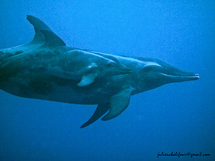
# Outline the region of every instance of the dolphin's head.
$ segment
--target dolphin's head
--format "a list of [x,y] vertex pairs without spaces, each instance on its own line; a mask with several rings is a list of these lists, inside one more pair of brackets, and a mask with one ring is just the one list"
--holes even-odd
[[145,59],[143,62],[143,67],[140,72],[141,82],[144,82],[144,86],[146,86],[151,89],[155,88],[164,84],[177,82],[190,81],[199,79],[199,74],[197,74],[190,72],[186,72],[178,69],[159,60],[155,59]]

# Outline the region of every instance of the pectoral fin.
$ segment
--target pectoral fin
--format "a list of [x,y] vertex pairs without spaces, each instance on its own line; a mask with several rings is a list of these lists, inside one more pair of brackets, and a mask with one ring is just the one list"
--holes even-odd
[[89,120],[80,127],[81,128],[83,128],[91,124],[97,120],[108,111],[110,107],[110,103],[106,103],[104,104],[100,104],[98,105],[96,110]]
[[97,73],[91,73],[89,74],[83,75],[81,80],[77,85],[81,87],[84,86],[86,86],[94,82],[95,78],[97,77]]
[[128,88],[127,88],[116,94],[111,97],[110,102],[110,109],[107,115],[106,115],[101,119],[104,121],[109,120],[117,116],[123,112],[127,107],[129,105],[131,93],[132,92],[132,88],[130,87]]

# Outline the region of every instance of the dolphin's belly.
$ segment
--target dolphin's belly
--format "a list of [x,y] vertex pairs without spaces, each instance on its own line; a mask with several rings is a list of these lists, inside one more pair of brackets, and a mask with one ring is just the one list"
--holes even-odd
[[78,87],[77,84],[80,80],[72,80],[62,79],[57,77],[42,75],[37,75],[31,74],[33,75],[29,75],[23,76],[10,78],[10,80],[5,83],[1,84],[1,89],[7,92],[17,96],[28,98],[40,99],[45,100],[77,104],[99,104],[108,102],[110,97],[120,91],[118,87],[113,84],[108,83],[105,78],[104,80],[100,79],[96,80],[93,84],[83,87]]
[[92,91],[88,93],[86,92],[78,92],[68,86],[64,86],[64,87],[56,85],[57,86],[52,86],[52,90],[54,91],[48,92],[47,93],[44,91],[40,92],[36,91],[33,90],[28,87],[18,86],[14,84],[15,85],[11,86],[12,84],[8,85],[10,86],[6,86],[2,89],[5,91],[11,94],[18,96],[27,98],[40,99],[44,100],[60,102],[76,104],[98,104],[108,102],[108,98],[109,98],[107,94],[105,94],[98,90]]

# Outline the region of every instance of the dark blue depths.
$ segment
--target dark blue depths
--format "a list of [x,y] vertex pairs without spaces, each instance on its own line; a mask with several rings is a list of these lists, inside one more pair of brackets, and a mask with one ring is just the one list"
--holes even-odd
[[[157,154],[162,152],[167,153],[175,152],[186,153],[210,153],[209,157],[197,157],[193,156],[192,160],[215,160],[215,113],[214,84],[215,36],[215,2],[211,0],[205,1],[158,1],[154,0],[150,1],[145,0],[141,1],[104,1],[92,0],[88,1],[80,0],[48,1],[21,0],[13,1],[0,1],[0,49],[27,43],[34,37],[34,29],[25,18],[29,14],[38,17],[48,24],[52,30],[64,40],[68,46],[94,50],[119,55],[156,58],[186,71],[191,71],[201,74],[198,81],[171,84],[165,85],[156,89],[132,96],[129,107],[119,116],[109,121],[98,121],[83,129],[78,128],[93,114],[96,106],[68,104],[22,98],[0,91],[0,160],[82,160],[135,160],[176,160],[177,157],[165,156],[157,158]],[[190,156],[181,156],[180,160],[190,160]]]

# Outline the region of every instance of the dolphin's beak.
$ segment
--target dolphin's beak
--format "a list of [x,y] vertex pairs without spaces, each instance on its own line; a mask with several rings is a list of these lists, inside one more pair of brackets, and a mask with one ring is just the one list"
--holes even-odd
[[181,74],[173,75],[162,73],[160,73],[161,75],[169,79],[167,80],[170,82],[179,82],[188,81],[197,80],[201,77],[199,77],[199,74],[198,74],[187,72],[182,72]]

